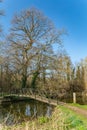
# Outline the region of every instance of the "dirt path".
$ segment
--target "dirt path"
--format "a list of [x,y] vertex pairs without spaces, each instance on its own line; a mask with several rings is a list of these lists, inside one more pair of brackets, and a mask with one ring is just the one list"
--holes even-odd
[[72,110],[78,114],[81,115],[87,119],[87,110],[80,108],[79,108],[75,106],[65,105],[66,107]]

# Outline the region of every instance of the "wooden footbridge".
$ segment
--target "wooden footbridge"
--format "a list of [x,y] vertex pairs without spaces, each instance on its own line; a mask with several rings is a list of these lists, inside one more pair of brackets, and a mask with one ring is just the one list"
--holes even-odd
[[23,89],[19,90],[15,90],[7,92],[1,92],[0,95],[1,102],[4,101],[2,102],[7,101],[11,101],[10,98],[11,97],[16,97],[20,99],[23,98],[21,99],[26,98],[37,100],[45,103],[46,103],[50,105],[57,106],[58,104],[62,104],[62,102],[60,102],[57,100],[51,99],[50,97],[46,97],[46,93],[38,91],[34,91],[31,89]]

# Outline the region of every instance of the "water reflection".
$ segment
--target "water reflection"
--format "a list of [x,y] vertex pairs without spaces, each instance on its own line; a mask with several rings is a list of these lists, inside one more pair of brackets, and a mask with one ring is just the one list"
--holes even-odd
[[26,117],[27,116],[31,116],[30,109],[30,105],[26,105],[25,112]]
[[35,118],[39,116],[50,116],[52,112],[53,108],[52,106],[48,106],[50,105],[37,101],[33,100],[30,100],[26,101],[16,102],[12,103],[14,102],[5,103],[0,105],[0,123],[4,122],[5,123],[8,125],[11,125],[22,122],[23,121],[29,120]]

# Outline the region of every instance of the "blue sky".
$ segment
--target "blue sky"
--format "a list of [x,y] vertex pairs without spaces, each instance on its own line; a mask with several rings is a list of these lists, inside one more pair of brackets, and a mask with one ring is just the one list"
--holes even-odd
[[53,21],[56,26],[57,27],[61,29],[61,28],[65,28],[68,32],[68,36],[64,37],[64,43],[63,41],[64,46],[71,58],[71,59],[74,63],[79,60],[86,57],[87,55],[87,0],[4,0],[4,1],[0,6],[2,8],[5,10],[5,17],[3,17],[1,21],[3,25],[4,30],[7,32],[8,28],[9,30],[11,20],[12,18],[15,13],[20,11],[24,9],[28,9],[30,7],[35,7],[41,10],[47,16]]

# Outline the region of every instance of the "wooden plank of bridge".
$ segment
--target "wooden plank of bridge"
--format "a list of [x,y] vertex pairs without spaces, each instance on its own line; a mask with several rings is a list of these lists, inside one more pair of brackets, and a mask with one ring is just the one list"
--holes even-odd
[[50,105],[57,106],[58,105],[58,101],[56,100],[46,98],[35,94],[34,96],[34,94],[30,95],[25,95],[21,94],[23,95],[19,95],[19,97],[26,97],[40,101],[46,103]]

